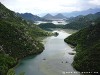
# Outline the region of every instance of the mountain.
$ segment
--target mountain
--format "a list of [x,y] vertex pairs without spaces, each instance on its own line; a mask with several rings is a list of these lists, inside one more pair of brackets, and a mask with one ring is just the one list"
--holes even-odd
[[72,17],[67,19],[66,21],[69,22],[68,24],[64,25],[56,25],[51,23],[39,24],[38,26],[43,29],[51,28],[55,28],[68,29],[73,29],[78,30],[88,27],[92,24],[94,25],[94,21],[98,18],[100,18],[100,12],[98,12],[94,14],[90,14],[83,16],[84,15],[80,15],[76,17]]
[[[92,24],[88,27],[81,30],[73,34],[67,38],[66,37],[65,42],[69,43],[70,44],[75,46],[76,47],[75,52],[76,50],[76,54],[74,58],[73,67],[77,70],[81,72],[92,72],[92,75],[100,75],[100,66],[99,68],[100,64],[100,18],[99,18],[95,20],[95,24],[93,26]],[[98,72],[98,74],[94,74],[94,72]]]
[[56,15],[53,17],[56,19],[66,19],[66,17],[60,13]]
[[36,15],[34,15],[30,13],[20,13],[22,14],[18,13],[18,15],[26,20],[37,21],[46,21],[46,19],[44,19]]
[[62,13],[64,16],[69,17],[75,17],[79,15],[84,15],[93,14],[99,12],[100,12],[100,8],[96,8],[94,9],[90,9],[82,11],[76,11],[69,13]]
[[[18,62],[18,61],[24,57],[31,55],[34,55],[39,53],[43,51],[44,47],[42,43],[40,43],[40,41],[36,38],[39,38],[41,36],[48,36],[49,34],[49,33],[45,31],[33,24],[29,22],[28,22],[20,17],[14,12],[5,7],[4,5],[0,3],[0,75],[8,75],[7,73],[9,69],[15,66]],[[8,74],[11,75],[13,74]]]
[[54,16],[53,16],[50,14],[46,14],[43,18],[50,20],[56,20],[65,19],[66,17],[60,13],[58,14],[57,14]]
[[51,14],[45,14],[47,15],[43,16],[44,19],[51,20],[54,18]]
[[98,18],[100,18],[100,12],[98,12],[94,14],[90,14],[83,16],[84,15],[80,15],[76,17],[72,17],[67,20],[69,23],[64,26],[65,30],[66,28],[71,29],[79,29],[77,30],[90,26],[92,22],[93,25],[94,23],[94,21]]

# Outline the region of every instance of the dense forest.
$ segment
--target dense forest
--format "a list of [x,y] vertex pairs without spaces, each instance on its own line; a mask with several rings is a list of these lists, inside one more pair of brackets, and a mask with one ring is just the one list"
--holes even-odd
[[[99,74],[96,75],[99,75],[100,74],[100,18],[96,19],[94,22],[94,24],[92,24],[88,27],[83,29],[78,32],[73,34],[67,38],[65,39],[65,43],[66,42],[76,47],[76,55],[75,55],[73,64],[72,64],[75,69],[81,72],[93,72],[91,73],[95,72],[99,72]],[[97,74],[92,74],[95,75]]]
[[35,39],[41,36],[47,36],[51,34],[45,31],[33,24],[27,21],[20,17],[18,17],[18,15],[14,12],[8,9],[2,4],[0,2],[0,75],[6,75],[9,69],[15,66],[19,60],[26,56],[31,55],[37,54],[43,51],[44,47],[42,43],[39,42],[39,40]]
[[42,23],[38,25],[40,28],[45,29],[53,28],[57,28],[57,26],[55,24],[51,23]]
[[51,23],[42,23],[38,25],[39,27],[45,30],[50,30],[50,28],[62,28],[60,29],[64,28],[64,25],[58,25]]

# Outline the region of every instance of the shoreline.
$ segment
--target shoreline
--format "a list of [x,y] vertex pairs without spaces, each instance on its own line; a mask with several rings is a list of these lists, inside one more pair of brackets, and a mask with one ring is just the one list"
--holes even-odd
[[[50,56],[50,59],[48,57],[46,57],[46,60],[42,60],[42,62],[39,64],[40,66],[39,69],[42,69],[43,68],[44,70],[40,70],[40,73],[41,73],[41,71],[42,71],[42,73],[46,73],[44,72],[46,68],[50,67],[47,73],[49,74],[50,72],[52,72],[51,70],[53,69],[60,65],[60,67],[58,67],[57,71],[56,70],[55,71],[53,71],[56,74],[55,72],[57,72],[58,75],[58,70],[60,71],[60,73],[62,73],[62,71],[65,71],[66,68],[66,66],[68,67],[68,66],[70,66],[70,68],[74,72],[73,68],[69,65],[69,63],[71,63],[72,60],[73,59],[69,60],[69,57],[71,57],[72,58],[73,56],[68,54],[68,53],[67,54],[65,49],[61,50],[62,51],[64,50],[64,52],[59,54],[57,53],[59,55],[56,55],[57,58],[51,59],[51,56]],[[19,62],[14,68],[16,68],[16,66],[18,66],[20,64],[21,60]],[[54,66],[51,66],[51,67],[47,65],[54,65],[56,63],[58,64]],[[58,36],[58,38],[60,38],[60,40],[63,39],[62,41],[64,40],[64,38],[61,38]],[[68,63],[66,63],[66,61],[70,61]],[[68,64],[66,66],[64,66],[64,64]],[[62,63],[62,61],[65,62],[65,63]],[[55,37],[51,37],[55,39]],[[58,58],[58,56],[61,58]],[[68,59],[66,57],[68,56]],[[21,72],[18,72],[18,74]],[[46,65],[45,63],[47,63]],[[44,68],[42,66],[44,66]],[[62,69],[61,71],[60,69]],[[66,45],[66,42],[65,45]],[[69,50],[68,50],[69,53]],[[65,53],[65,54],[62,53]],[[34,61],[34,58],[33,58]],[[63,48],[63,46],[62,47]],[[65,47],[66,48],[66,46]],[[28,58],[26,57],[26,58]],[[23,58],[23,59],[25,59]],[[41,58],[41,59],[43,59]],[[55,61],[54,60],[55,59]],[[50,62],[50,61],[52,61]],[[63,66],[61,67],[61,66]],[[63,68],[63,67],[65,67]],[[64,36],[65,37],[65,36]],[[45,40],[44,41],[45,41]],[[68,47],[69,48],[69,47]],[[62,54],[62,55],[61,54]],[[54,56],[55,57],[55,56]],[[53,58],[53,57],[52,57]],[[57,60],[56,60],[57,59]],[[41,67],[42,67],[42,68]],[[34,68],[33,68],[34,69]],[[37,70],[37,69],[36,69]]]
[[[7,73],[8,75],[8,73],[12,68],[14,71],[15,74],[15,69],[13,68],[16,68],[20,63],[23,59],[33,56],[36,56],[42,53],[44,50],[44,48],[43,49],[41,52],[40,52],[28,55],[22,58],[17,61],[15,66],[9,69]],[[43,47],[44,47],[43,38],[44,39],[48,37],[46,35],[45,37],[39,37],[42,38],[42,39],[37,38],[39,39],[37,40],[40,40],[43,45]]]
[[[16,65],[8,70],[7,75],[9,71],[13,69],[15,74],[15,68],[21,63],[22,60],[24,60],[26,58],[35,56],[34,57],[42,53],[43,51],[41,53],[38,53],[33,55],[28,55],[28,56],[24,57],[21,59],[18,60],[18,62],[16,64]],[[15,75],[16,75],[16,74]]]

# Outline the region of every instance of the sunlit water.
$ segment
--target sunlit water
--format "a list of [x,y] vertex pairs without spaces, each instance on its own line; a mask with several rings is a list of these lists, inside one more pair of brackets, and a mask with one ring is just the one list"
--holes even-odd
[[[77,73],[78,74],[73,73],[76,72],[74,68],[73,68],[71,64],[72,64],[74,55],[69,55],[70,52],[74,52],[72,48],[66,43],[64,42],[64,38],[69,37],[67,36],[71,35],[63,31],[56,31],[60,34],[57,37],[53,36],[45,38],[43,41],[44,47],[45,45],[45,50],[40,54],[36,56],[32,56],[25,58],[21,61],[20,61],[19,65],[15,67],[15,70],[17,75],[22,72],[25,72],[25,75],[81,75]],[[64,73],[66,72],[72,72],[72,74]]]
[[64,25],[69,23],[63,20],[60,21],[53,21],[49,22],[45,21],[36,21],[34,24],[38,25],[42,23],[52,23],[56,25]]

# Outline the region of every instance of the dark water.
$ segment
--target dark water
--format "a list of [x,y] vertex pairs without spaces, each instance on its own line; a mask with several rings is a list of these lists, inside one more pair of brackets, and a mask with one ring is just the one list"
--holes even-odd
[[[63,31],[57,31],[59,34],[60,35],[56,37],[54,36],[48,37],[43,40],[43,42],[45,46],[45,50],[40,54],[36,56],[32,56],[25,58],[20,62],[18,66],[16,66],[15,70],[17,75],[21,72],[25,72],[25,75],[81,75],[77,73],[78,74],[73,73],[76,72],[73,68],[71,64],[73,61],[73,59],[74,55],[69,55],[69,53],[73,52],[75,53],[71,47],[67,44],[64,42],[64,38],[69,37],[67,36],[71,35]],[[72,74],[66,73],[64,72],[72,72]]]

